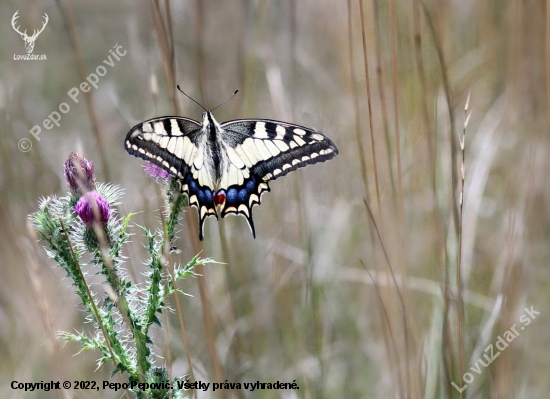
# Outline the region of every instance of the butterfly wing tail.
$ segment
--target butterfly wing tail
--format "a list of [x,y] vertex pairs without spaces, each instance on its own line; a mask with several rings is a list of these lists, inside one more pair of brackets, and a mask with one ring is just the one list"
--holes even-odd
[[252,210],[250,210],[250,214],[249,216],[243,213],[243,215],[246,219],[248,223],[252,235],[254,239],[256,238],[255,231],[254,223],[252,217]]

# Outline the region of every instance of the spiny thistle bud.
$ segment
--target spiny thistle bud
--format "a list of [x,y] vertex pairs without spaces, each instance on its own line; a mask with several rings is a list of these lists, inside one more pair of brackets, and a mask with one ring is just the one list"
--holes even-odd
[[91,191],[95,189],[95,182],[94,167],[92,163],[82,156],[73,152],[70,153],[68,158],[65,162],[63,171],[69,187],[74,194],[83,194],[83,192]]
[[170,389],[171,385],[169,381],[169,376],[167,370],[163,367],[158,367],[153,366],[149,370],[146,377],[146,381],[150,384],[149,395],[152,399],[159,399],[167,397],[167,393]]
[[146,165],[142,165],[142,167],[145,173],[156,180],[163,180],[167,181],[168,179],[172,177],[172,175],[153,163],[147,163]]
[[54,196],[50,196],[44,197],[39,200],[38,207],[40,212],[49,212],[49,208],[53,203],[57,202],[57,198],[54,194]]
[[94,223],[98,223],[103,226],[107,225],[110,215],[110,205],[104,197],[96,191],[90,191],[81,197],[73,209],[81,219],[85,223],[87,227],[92,227]]

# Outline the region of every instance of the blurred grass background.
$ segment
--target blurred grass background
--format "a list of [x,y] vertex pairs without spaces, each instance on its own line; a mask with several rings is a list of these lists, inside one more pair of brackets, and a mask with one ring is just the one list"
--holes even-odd
[[[11,381],[110,380],[111,364],[96,370],[97,353],[74,354],[81,348],[54,338],[58,330],[86,329],[74,293],[27,229],[27,215],[35,210],[39,197],[66,192],[61,166],[70,151],[78,151],[94,162],[100,180],[108,180],[126,189],[122,212],[140,212],[133,221],[154,228],[158,222],[160,202],[155,184],[140,169],[141,162],[125,153],[122,143],[128,129],[144,119],[176,113],[200,120],[200,108],[175,92],[175,83],[209,109],[240,88],[240,94],[215,112],[218,121],[252,117],[285,120],[321,130],[337,144],[341,154],[330,162],[308,167],[273,183],[261,206],[254,209],[257,237],[253,240],[243,217],[207,222],[203,247],[196,243],[196,209],[182,220],[179,261],[185,262],[198,251],[225,263],[204,269],[204,279],[187,279],[181,288],[194,297],[180,297],[196,379],[204,381],[298,382],[299,391],[199,392],[198,398],[544,398],[550,387],[549,319],[549,154],[550,13],[546,1],[329,1],[325,0],[138,2],[7,1],[0,3],[0,121],[0,235],[0,396],[14,398],[119,398],[121,392],[105,391],[22,392],[10,389]],[[524,308],[533,306],[541,314],[478,376],[461,395],[451,386],[481,357],[486,346],[517,322]],[[188,372],[177,315],[171,315],[157,332],[156,349],[175,376]],[[89,93],[89,104],[81,93],[77,105],[66,94],[105,61],[116,43],[128,51]],[[47,54],[47,61],[15,61],[12,54],[25,54],[24,42],[9,24],[18,9],[21,29],[38,29],[46,12],[50,21],[35,43],[34,54]],[[464,212],[460,227],[460,143],[466,116],[464,110],[469,90],[471,118],[466,130]],[[39,142],[28,133],[64,102],[71,106],[56,128],[42,131]],[[139,283],[144,251],[139,233],[128,251],[128,266]],[[459,236],[462,248],[462,295],[457,290]],[[16,147],[22,138],[31,139],[32,149],[24,154]]]

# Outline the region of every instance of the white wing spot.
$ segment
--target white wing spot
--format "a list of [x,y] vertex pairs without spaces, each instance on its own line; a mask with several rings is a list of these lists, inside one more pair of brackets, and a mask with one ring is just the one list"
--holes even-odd
[[271,158],[271,154],[262,140],[254,140],[254,143],[258,151],[261,158],[259,159],[263,160],[267,160],[267,159]]
[[177,142],[181,140],[176,139],[178,138],[172,137],[169,142],[166,148],[169,153],[175,154]]
[[282,169],[283,171],[292,167],[291,166],[290,164],[286,164],[284,165],[283,165]]
[[253,203],[259,203],[259,197],[255,194],[251,194],[249,200],[249,206],[252,206]]
[[284,137],[286,133],[286,128],[280,125],[277,125],[276,130],[277,135],[276,138],[278,140],[282,140]]
[[168,141],[169,143],[170,137],[168,136],[163,136],[159,141],[159,143],[158,143],[161,148],[166,148],[168,145]]
[[296,159],[295,158],[292,162],[292,165],[296,165],[296,164],[300,163],[300,160]]
[[156,134],[159,134],[164,135],[167,133],[165,129],[164,128],[164,124],[161,122],[155,122],[154,125],[154,130]]
[[153,127],[152,129],[151,123],[143,123],[142,127],[142,131],[145,133],[152,133],[153,131]]
[[295,141],[291,141],[289,144],[291,149],[292,148],[298,147],[298,145]]
[[303,161],[301,162],[304,162],[310,160],[310,157],[306,155],[307,156],[303,156],[301,160]]
[[235,151],[234,149],[227,145],[226,146],[226,150],[230,160],[233,165],[239,169],[243,169],[245,165],[242,159],[238,155]]
[[210,181],[208,173],[206,169],[207,168],[201,168],[198,172],[198,181],[201,186],[205,186],[210,187]]
[[186,136],[185,137],[184,135],[183,140],[179,140],[178,147],[178,151],[175,155],[181,156],[187,164],[191,164],[192,159],[191,159],[194,152],[196,148],[192,143],[190,139]]
[[323,136],[317,133],[315,133],[311,135],[312,138],[317,141],[321,141],[325,138]]
[[268,150],[271,154],[273,156],[277,156],[280,152],[280,151],[275,144],[271,141],[268,141],[268,140],[264,142]]
[[284,152],[289,150],[289,146],[283,141],[278,140],[274,140],[273,142],[278,148],[281,152]]
[[296,128],[293,130],[295,134],[302,136],[304,136],[306,133],[306,131],[302,129],[298,128]]
[[199,151],[193,163],[196,169],[201,169],[203,165],[204,159],[202,151]]
[[171,134],[174,136],[181,136],[182,134],[176,119],[171,119]]
[[264,122],[256,122],[254,130],[254,134],[255,138],[266,139],[268,138],[267,130],[266,130]]
[[247,164],[248,168],[255,164],[259,161],[261,160],[261,155],[255,145],[255,141],[251,138],[247,138],[243,143],[241,147],[239,150],[246,155],[247,158],[249,159],[250,165]]
[[238,174],[238,183],[237,183],[240,187],[244,182],[244,176],[243,171],[242,173],[239,169]]
[[249,216],[249,212],[248,208],[245,204],[241,204],[238,208],[238,211],[243,213],[248,216]]
[[250,159],[248,154],[245,153],[242,147],[243,146],[238,146],[234,148],[235,153],[237,154],[239,158],[243,161],[246,166],[246,167],[251,168],[253,165]]
[[[179,138],[174,138],[171,140],[174,140],[175,144],[175,146],[172,152],[176,157],[181,157],[183,156],[184,148],[183,149],[184,143],[185,141]],[[170,148],[167,149],[170,151]]]
[[242,175],[241,171],[233,167],[231,167],[228,173],[229,177],[228,178],[228,183],[227,187],[231,186],[232,185],[236,185],[241,186],[244,181],[243,175]]
[[277,175],[281,174],[282,170],[281,172],[281,169],[275,169],[273,172],[273,176],[277,176]]
[[296,138],[295,136],[295,140],[298,145],[301,146],[305,145],[306,143],[302,138],[297,136]]
[[313,159],[319,156],[320,155],[316,153],[312,153],[311,155],[311,159]]

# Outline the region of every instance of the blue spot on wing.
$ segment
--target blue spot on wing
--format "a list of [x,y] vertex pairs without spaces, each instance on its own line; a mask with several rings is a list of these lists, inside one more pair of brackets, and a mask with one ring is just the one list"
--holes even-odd
[[208,188],[207,187],[204,191],[205,198],[205,202],[213,204],[213,198],[212,191]]
[[240,189],[238,195],[238,201],[242,203],[247,203],[248,198],[250,197],[251,193],[248,192],[246,188],[242,188],[244,189]]
[[[189,174],[184,178],[187,185],[187,192],[190,202],[192,197],[196,197],[196,202],[189,203],[198,209],[199,217],[199,237],[202,242],[203,239],[203,232],[204,222],[207,216],[213,216],[218,217],[214,204],[212,190],[208,187],[200,185],[197,180],[193,178],[191,174]],[[206,208],[206,212],[201,212],[202,208]]]
[[188,174],[186,178],[188,187],[188,194],[190,198],[194,195],[197,197],[198,207],[204,206],[210,209],[214,209],[214,205],[212,191],[207,187],[199,185],[198,181],[193,178],[191,174]]
[[[255,237],[255,230],[252,217],[252,209],[253,205],[259,204],[260,196],[262,192],[269,191],[269,186],[258,177],[253,175],[252,175],[241,185],[234,185],[227,188],[226,193],[226,200],[225,205],[221,213],[222,218],[229,214],[238,214],[242,215],[246,218],[254,237]],[[256,196],[251,203],[250,198],[254,195]],[[243,204],[247,208],[245,209],[241,208]]]
[[230,203],[235,203],[237,199],[238,194],[238,190],[236,188],[232,187],[233,188],[229,188],[227,191],[226,201]]

